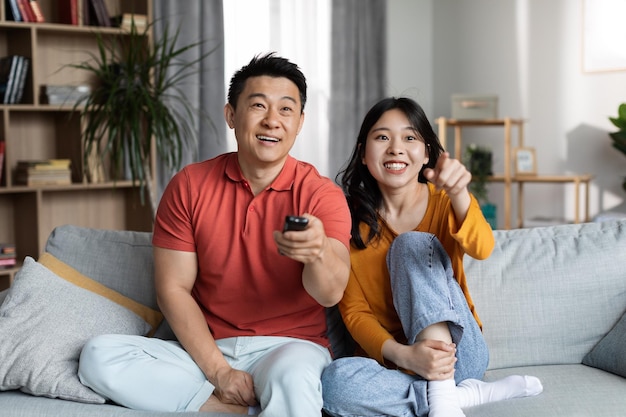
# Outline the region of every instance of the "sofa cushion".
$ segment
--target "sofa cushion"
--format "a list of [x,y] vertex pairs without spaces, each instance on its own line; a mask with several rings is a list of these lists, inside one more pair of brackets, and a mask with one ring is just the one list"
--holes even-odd
[[491,256],[485,260],[479,261],[466,256],[465,263],[469,288],[483,323],[483,331],[490,350],[490,369],[547,364],[580,364],[583,358],[614,325],[626,309],[626,268],[623,261],[626,250],[626,221],[616,221],[501,231],[495,231],[496,245]]
[[621,376],[626,378],[626,312],[609,333],[587,354],[583,360],[583,364],[604,370]]
[[49,253],[44,253],[37,261],[60,277],[80,287],[104,297],[128,309],[136,314],[149,324],[153,333],[157,329],[163,320],[163,316],[161,312],[145,306],[85,276]]
[[158,310],[154,285],[153,251],[151,240],[151,233],[143,232],[92,229],[71,225],[63,225],[55,228],[50,235],[44,250],[87,276],[120,293],[144,305]]
[[626,409],[626,379],[600,370],[579,364],[534,366],[488,371],[485,376],[485,381],[494,381],[513,374],[524,375],[533,375],[540,379],[544,388],[543,392],[537,396],[499,401],[464,409],[466,417],[623,417]]
[[84,343],[92,337],[101,334],[146,334],[151,326],[133,312],[106,298],[77,286],[61,278],[28,256],[17,275],[0,310],[0,390],[19,389],[29,394],[93,403],[103,403],[105,399],[80,383],[77,374],[79,356]]

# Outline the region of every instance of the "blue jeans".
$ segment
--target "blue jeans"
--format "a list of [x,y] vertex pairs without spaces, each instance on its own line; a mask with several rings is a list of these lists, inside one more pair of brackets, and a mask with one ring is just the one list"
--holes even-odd
[[[394,240],[387,254],[387,265],[389,269],[394,305],[410,345],[422,330],[435,323],[447,322],[453,341],[457,346],[457,361],[455,371],[456,383],[469,378],[481,379],[488,365],[488,349],[480,329],[469,308],[463,293],[453,275],[450,259],[438,239],[432,234],[417,232],[408,232],[400,235]],[[427,382],[422,377],[383,367],[376,360],[360,357],[350,357],[335,360],[327,367],[322,376],[324,410],[332,416],[426,416],[429,409],[427,399]]]

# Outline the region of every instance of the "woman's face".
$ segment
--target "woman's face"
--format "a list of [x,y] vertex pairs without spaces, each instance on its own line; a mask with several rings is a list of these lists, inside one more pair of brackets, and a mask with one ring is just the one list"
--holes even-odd
[[414,186],[417,182],[418,176],[424,164],[428,163],[428,156],[425,143],[420,134],[413,128],[405,114],[401,110],[393,109],[385,112],[372,127],[367,136],[365,150],[362,160],[383,191],[388,188],[399,188],[409,185]]

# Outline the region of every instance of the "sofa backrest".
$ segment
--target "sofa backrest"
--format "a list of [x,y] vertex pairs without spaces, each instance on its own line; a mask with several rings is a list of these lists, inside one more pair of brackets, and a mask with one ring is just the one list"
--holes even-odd
[[55,228],[50,235],[44,250],[85,275],[130,298],[142,304],[158,310],[154,285],[154,277],[153,256],[151,240],[151,233],[126,231],[92,229],[70,225],[63,225]]
[[626,220],[607,222],[495,231],[496,246],[491,256],[486,260],[478,261],[466,256],[464,260],[469,287],[479,315],[483,323],[483,329],[490,351],[490,369],[517,366],[553,364],[581,363],[583,357],[617,322],[626,310]]

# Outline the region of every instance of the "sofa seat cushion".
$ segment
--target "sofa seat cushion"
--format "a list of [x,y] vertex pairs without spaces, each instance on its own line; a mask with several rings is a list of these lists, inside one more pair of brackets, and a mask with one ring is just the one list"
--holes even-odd
[[30,394],[93,403],[104,403],[105,399],[80,383],[77,375],[79,355],[85,342],[96,335],[113,333],[117,334],[146,335],[152,327],[138,315],[117,303],[65,280],[27,256],[0,308],[0,390],[19,389]]
[[17,391],[0,392],[0,415],[10,417],[237,417],[232,413],[210,412],[162,412],[133,410],[109,403],[105,404],[91,404],[40,397],[34,397]]
[[623,417],[626,409],[626,379],[597,369],[580,364],[574,365],[555,365],[523,367],[493,370],[487,372],[484,379],[489,382],[506,376],[515,374],[536,376],[541,380],[544,388],[543,393],[533,397],[508,400],[464,409],[466,417],[526,417],[583,416]]

